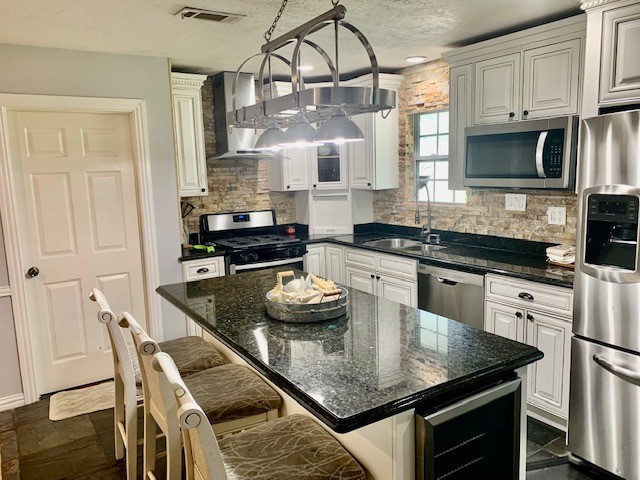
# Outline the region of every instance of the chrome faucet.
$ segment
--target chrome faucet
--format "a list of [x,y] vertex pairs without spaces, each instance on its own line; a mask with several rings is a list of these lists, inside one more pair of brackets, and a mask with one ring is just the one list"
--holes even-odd
[[[421,211],[419,208],[419,191],[424,187],[427,192],[427,218],[426,223],[422,224],[421,236],[427,236],[431,234],[431,204],[428,186],[426,180],[421,180],[417,182],[415,193],[415,203],[416,207],[415,214],[415,223],[420,225],[421,221]],[[430,177],[426,177],[427,180]]]

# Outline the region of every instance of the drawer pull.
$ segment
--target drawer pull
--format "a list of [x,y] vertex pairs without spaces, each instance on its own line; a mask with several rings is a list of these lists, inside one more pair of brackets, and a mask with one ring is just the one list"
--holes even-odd
[[518,294],[518,296],[519,298],[531,301],[535,300],[534,299],[533,295],[530,294],[526,292],[522,292]]
[[528,321],[533,322],[534,318],[533,315],[529,314],[527,314],[527,319]]
[[209,272],[209,269],[205,267],[204,267],[197,270],[196,273],[200,274],[204,274]]
[[516,312],[515,314],[516,318],[522,318],[522,313],[520,312]]

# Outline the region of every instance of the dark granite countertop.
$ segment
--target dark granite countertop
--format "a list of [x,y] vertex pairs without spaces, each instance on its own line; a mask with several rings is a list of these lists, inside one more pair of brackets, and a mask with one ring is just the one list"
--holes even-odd
[[425,253],[414,253],[401,250],[367,246],[362,243],[375,239],[388,238],[396,235],[385,233],[363,233],[359,234],[330,237],[322,240],[318,239],[308,242],[309,244],[325,242],[373,250],[374,251],[388,253],[416,259],[422,263],[476,273],[495,273],[557,286],[573,288],[574,271],[566,268],[549,266],[546,262],[546,255],[510,251],[442,241],[446,248],[441,250],[435,250]]
[[305,325],[280,322],[269,317],[264,306],[264,294],[274,286],[277,272],[286,268],[275,268],[193,282],[162,286],[157,289],[158,293],[189,316],[207,331],[237,353],[260,372],[311,411],[336,432],[345,433],[409,409],[437,405],[447,396],[460,395],[487,382],[494,381],[518,368],[542,358],[542,353],[533,347],[497,336],[436,315],[351,289],[348,314],[332,321]]
[[[573,287],[574,271],[566,268],[550,266],[546,263],[545,249],[550,243],[535,242],[482,235],[464,234],[445,231],[436,231],[442,236],[442,243],[448,248],[422,254],[393,249],[366,246],[362,244],[369,240],[398,236],[418,238],[419,228],[396,225],[375,223],[356,226],[354,235],[309,235],[306,228],[297,228],[297,238],[310,245],[317,243],[333,243],[338,245],[365,248],[373,251],[398,255],[416,259],[423,263],[482,274],[493,273],[569,288]],[[192,251],[184,253],[180,261],[190,260],[225,254],[223,250],[216,246],[217,252],[209,254]]]

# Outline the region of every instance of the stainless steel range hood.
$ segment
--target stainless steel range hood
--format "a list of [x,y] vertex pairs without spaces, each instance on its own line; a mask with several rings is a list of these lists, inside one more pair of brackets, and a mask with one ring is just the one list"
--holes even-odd
[[[207,159],[260,158],[276,158],[273,153],[254,150],[257,137],[255,129],[235,128],[230,128],[227,119],[227,114],[232,111],[232,88],[236,72],[223,72],[213,76],[214,114],[214,121],[216,140],[216,147],[217,155]],[[255,104],[256,99],[255,92],[255,79],[253,74],[240,73],[236,87],[236,106],[240,108]]]

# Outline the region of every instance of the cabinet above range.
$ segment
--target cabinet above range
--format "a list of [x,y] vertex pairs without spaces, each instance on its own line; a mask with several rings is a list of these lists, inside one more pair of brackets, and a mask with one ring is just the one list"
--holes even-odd
[[[396,108],[389,111],[356,115],[351,118],[364,133],[364,141],[352,142],[342,145],[323,145],[316,148],[312,147],[286,149],[282,151],[282,158],[269,160],[270,191],[331,190],[356,189],[361,190],[380,190],[398,187],[398,112]],[[274,82],[271,88],[265,85],[264,92],[266,98],[291,94],[291,84],[284,82]],[[401,75],[387,74],[380,74],[379,79],[380,87],[397,91],[403,78]],[[356,86],[372,86],[372,78],[370,74],[349,81],[345,84]]]
[[465,128],[470,126],[513,122],[562,116],[579,115],[584,57],[586,23],[584,14],[453,50],[443,55],[450,67],[450,84],[449,189],[463,189],[463,176],[465,156]]

